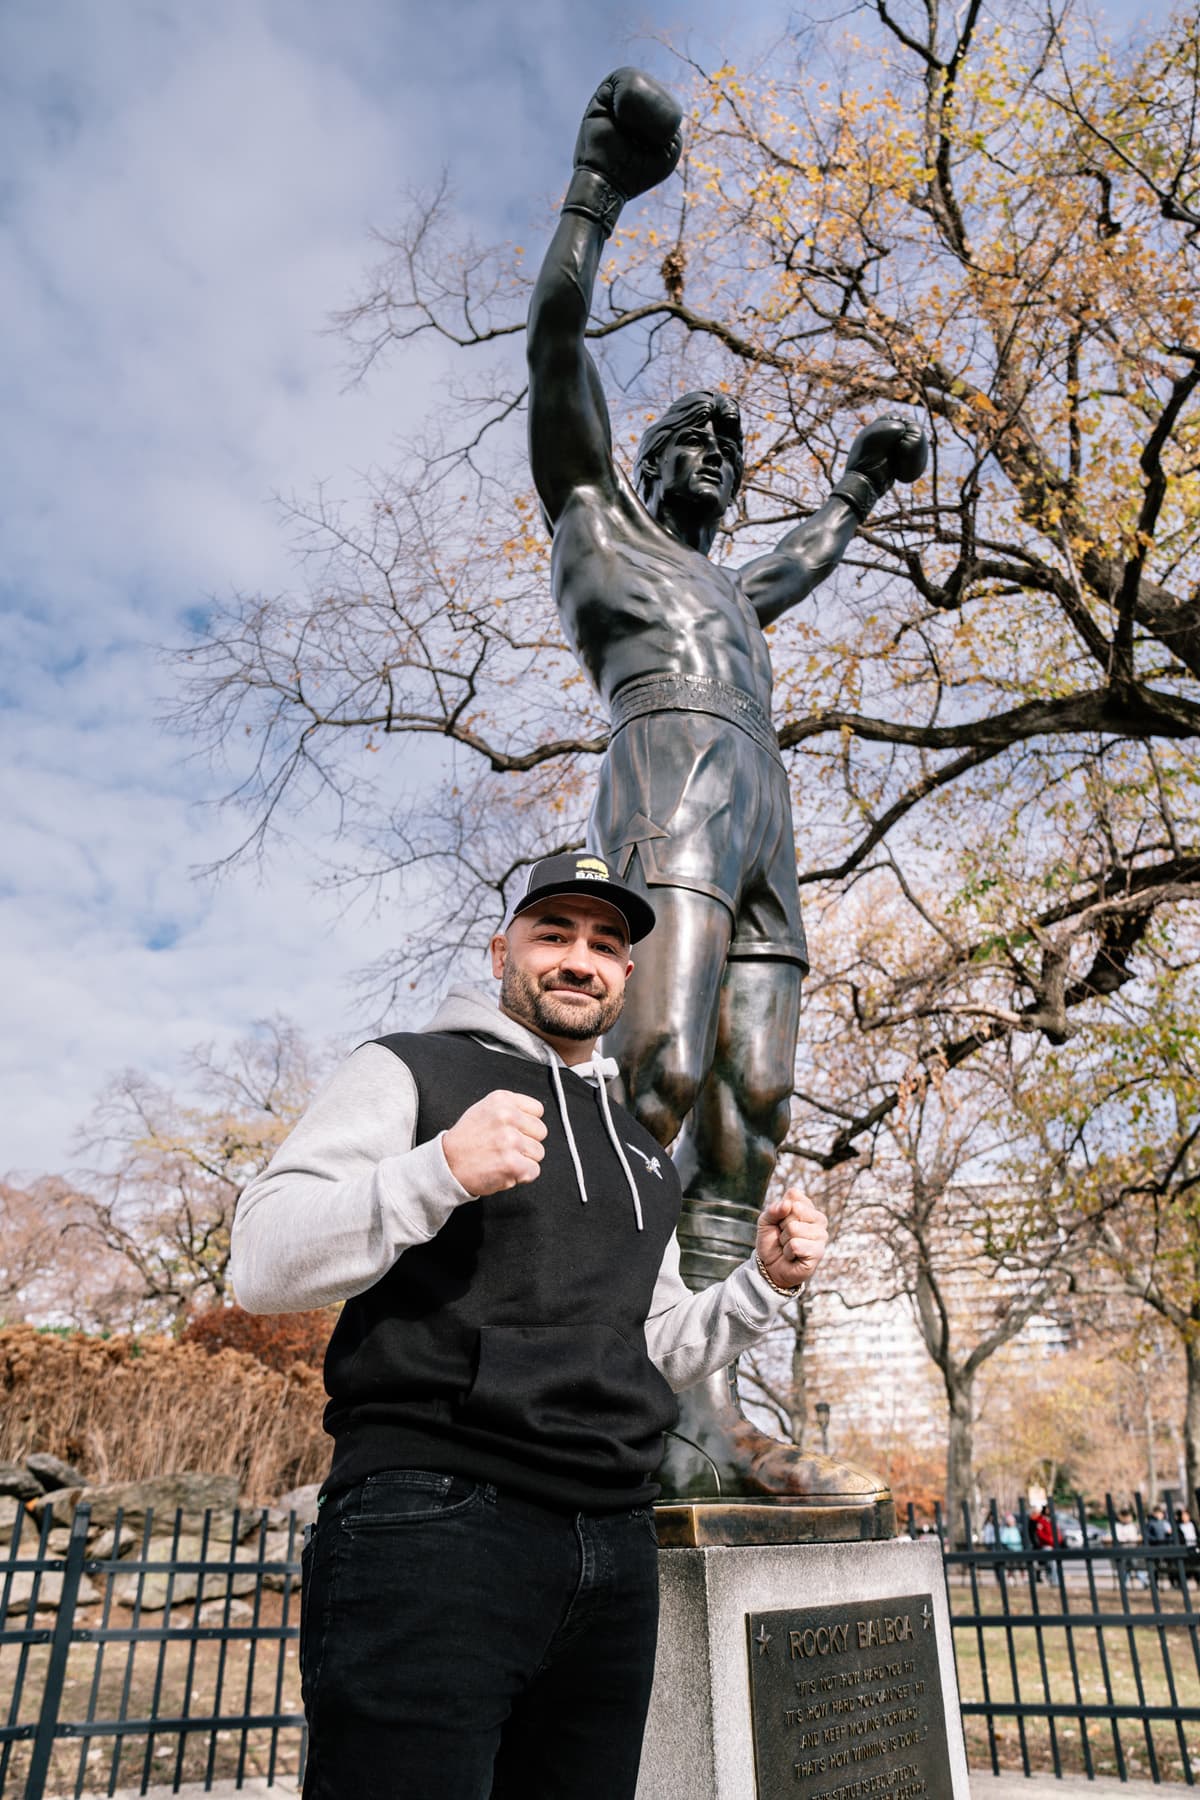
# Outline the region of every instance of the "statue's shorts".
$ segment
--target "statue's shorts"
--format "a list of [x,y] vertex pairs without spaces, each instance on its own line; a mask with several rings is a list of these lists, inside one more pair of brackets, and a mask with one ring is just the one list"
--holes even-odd
[[711,897],[728,909],[733,922],[730,958],[771,957],[809,966],[800,906],[789,783],[769,716],[749,695],[718,680],[685,676],[655,676],[627,683],[614,695],[611,734],[589,827],[589,843],[630,881],[685,889]]

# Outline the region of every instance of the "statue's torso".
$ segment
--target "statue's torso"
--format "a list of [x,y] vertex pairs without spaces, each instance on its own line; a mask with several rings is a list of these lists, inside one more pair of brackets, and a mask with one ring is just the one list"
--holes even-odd
[[769,712],[772,680],[768,650],[756,617],[732,575],[661,529],[622,480],[615,496],[584,488],[576,491],[556,523],[552,559],[552,583],[563,624],[576,656],[606,702],[628,680],[659,674],[699,675],[721,680],[752,696]]

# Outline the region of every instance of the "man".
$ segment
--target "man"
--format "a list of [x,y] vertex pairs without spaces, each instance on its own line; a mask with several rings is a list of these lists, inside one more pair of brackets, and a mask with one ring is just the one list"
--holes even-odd
[[621,1016],[631,949],[655,924],[651,905],[595,856],[570,852],[541,862],[490,951],[500,997],[456,989],[425,1033],[393,1035],[358,1048],[306,1112],[267,1170],[243,1193],[233,1230],[232,1271],[240,1303],[262,1313],[345,1302],[325,1362],[333,1461],[305,1562],[301,1666],[310,1745],[304,1792],[312,1800],[401,1794],[420,1800],[633,1800],[654,1662],[658,1602],[652,1477],[676,1409],[672,1391],[704,1377],[757,1339],[818,1264],[826,1243],[825,1217],[796,1191],[763,1209],[754,1253],[721,1284],[693,1296],[678,1275],[679,1177],[654,1138],[605,1092],[616,1066],[596,1054],[596,1038]]
[[[871,508],[896,480],[914,481],[926,464],[927,446],[919,426],[885,418],[861,431],[829,500],[782,539],[775,551],[731,573],[707,556],[742,476],[742,433],[736,401],[713,391],[687,394],[643,435],[632,486],[613,461],[609,415],[584,336],[601,253],[624,202],[668,177],[680,156],[680,108],[669,93],[637,69],[620,69],[602,83],[584,115],[563,212],[538,276],[529,315],[530,451],[534,479],[553,534],[552,585],[569,643],[612,713],[612,734],[591,819],[590,841],[630,884],[652,895],[661,923],[649,961],[618,1027],[608,1037],[632,1112],[674,1156],[684,1181],[683,1274],[695,1288],[726,1275],[753,1244],[758,1213],[788,1121],[806,947],[800,912],[789,786],[770,716],[772,673],[763,628],[810,593],[834,569]],[[725,1412],[719,1377],[710,1399],[685,1426],[722,1470],[724,1491],[798,1490],[787,1453]]]
[[1036,1567],[1036,1580],[1045,1579],[1049,1585],[1057,1585],[1059,1566],[1052,1553],[1061,1546],[1062,1542],[1049,1502],[1031,1513],[1029,1520],[1029,1530],[1033,1547],[1046,1561]]

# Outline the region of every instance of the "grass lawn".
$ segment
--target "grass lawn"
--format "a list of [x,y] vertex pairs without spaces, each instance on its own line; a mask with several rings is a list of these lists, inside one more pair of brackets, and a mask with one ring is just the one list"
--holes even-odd
[[[1097,1705],[1180,1706],[1200,1710],[1200,1624],[1077,1625],[1069,1629],[1060,1621],[1064,1610],[1058,1589],[1041,1583],[1035,1589],[1038,1613],[1059,1619],[1040,1633],[1027,1623],[1006,1628],[999,1582],[989,1569],[976,1569],[978,1604],[973,1599],[969,1571],[955,1567],[950,1586],[951,1616],[978,1613],[989,1621],[976,1627],[956,1626],[954,1632],[961,1700]],[[1194,1770],[1200,1769],[1200,1718],[1177,1725],[1140,1719],[1088,1720],[1001,1717],[993,1725],[996,1756],[1001,1771],[1022,1773],[1025,1753],[1032,1770],[1053,1772],[1052,1728],[1063,1774],[1086,1775],[1085,1736],[1094,1775],[1116,1776],[1120,1771],[1114,1733],[1118,1733],[1127,1777],[1148,1780],[1152,1775],[1151,1743],[1161,1781],[1185,1781],[1181,1734]],[[1071,1614],[1120,1613],[1123,1605],[1116,1579],[1106,1568],[1095,1570],[1095,1606],[1084,1571],[1078,1567],[1069,1574],[1066,1610]],[[971,1715],[964,1719],[969,1767],[980,1772],[992,1769],[992,1743],[986,1718]],[[1007,1583],[1009,1612],[1028,1619],[1034,1608],[1027,1574]],[[1134,1620],[1146,1621],[1156,1609],[1149,1591],[1131,1586],[1129,1607]],[[1181,1612],[1181,1593],[1162,1580],[1158,1586],[1162,1614]]]

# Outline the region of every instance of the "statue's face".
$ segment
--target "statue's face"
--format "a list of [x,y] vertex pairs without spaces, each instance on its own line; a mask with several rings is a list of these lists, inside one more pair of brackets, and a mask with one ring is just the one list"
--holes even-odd
[[720,519],[730,504],[737,488],[738,472],[729,443],[717,434],[713,420],[685,424],[668,440],[658,458],[658,484],[660,496],[685,502]]

